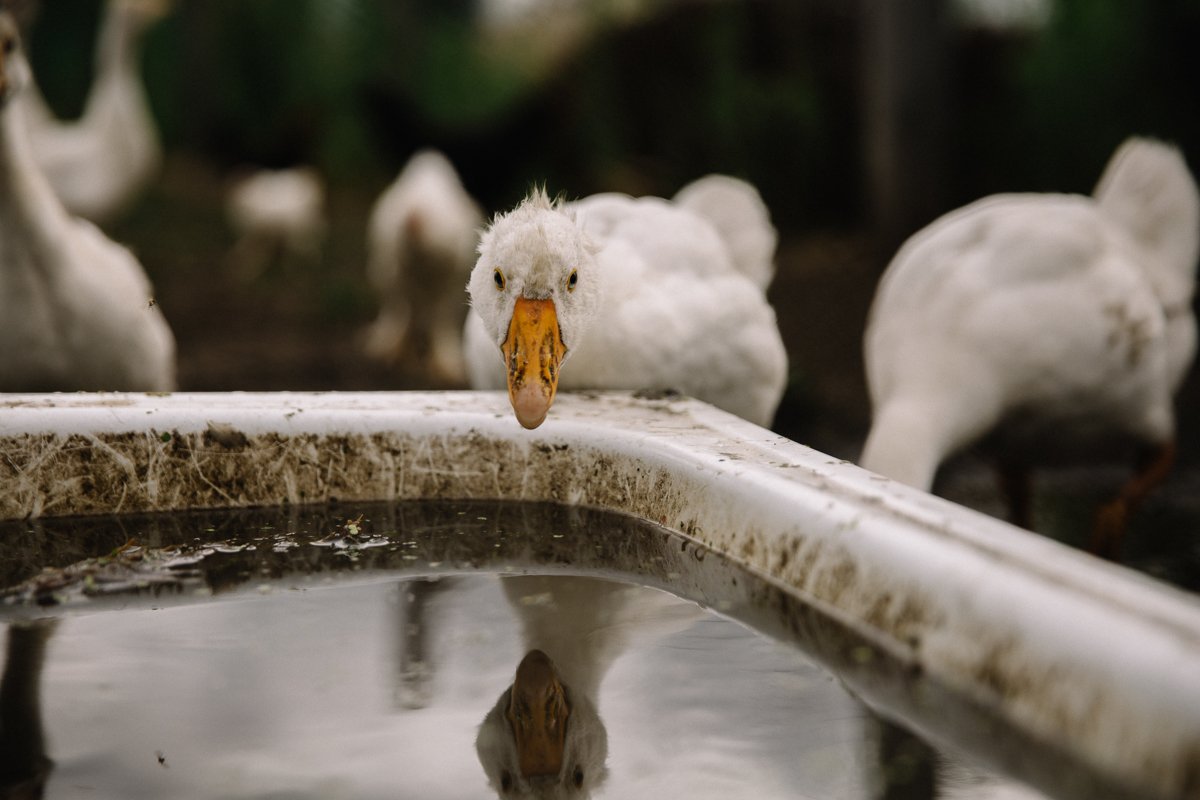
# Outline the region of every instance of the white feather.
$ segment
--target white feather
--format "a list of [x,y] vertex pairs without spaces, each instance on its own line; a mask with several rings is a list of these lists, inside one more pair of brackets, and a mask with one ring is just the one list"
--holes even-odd
[[[33,160],[26,123],[13,95],[29,80],[28,66],[19,48],[3,57],[5,91],[0,101],[0,303],[0,391],[111,390],[169,390],[174,388],[174,338],[153,298],[151,286],[135,256],[103,235],[93,224],[69,216]],[[0,33],[15,38],[15,27],[8,15],[0,15]]]
[[236,268],[247,278],[261,273],[276,256],[313,263],[319,260],[321,247],[327,230],[325,215],[325,189],[319,173],[311,167],[295,167],[281,170],[258,169],[242,177],[231,186],[226,199],[227,215],[231,226],[238,235],[230,256]]
[[162,148],[139,71],[140,40],[145,29],[166,13],[169,3],[165,0],[108,0],[98,38],[95,61],[95,78],[80,119],[68,121],[58,120],[48,108],[33,85],[20,102],[25,105],[35,159],[69,212],[97,222],[107,222],[126,210],[156,175],[162,160]]
[[[770,425],[786,380],[786,355],[773,312],[757,279],[746,276],[733,255],[743,250],[722,235],[737,226],[714,225],[715,204],[703,216],[682,205],[658,198],[602,194],[571,203],[553,203],[537,192],[511,212],[498,216],[480,240],[480,254],[469,285],[473,309],[466,326],[468,372],[474,388],[504,389],[506,381],[498,345],[504,339],[516,297],[554,298],[566,352],[559,382],[560,389],[675,389],[761,425]],[[755,216],[759,240],[774,239],[774,232],[764,214]],[[508,285],[500,292],[492,281],[494,268],[503,269]],[[577,270],[578,286],[568,290],[568,275]]]
[[674,202],[708,220],[717,230],[727,245],[736,268],[750,279],[765,292],[775,275],[774,257],[778,242],[777,233],[771,223],[768,209],[756,189],[748,183],[729,176],[715,174],[705,176],[685,186],[676,193]]
[[460,290],[470,273],[483,213],[464,189],[452,164],[440,153],[426,149],[415,154],[374,205],[369,224],[367,276],[380,301],[380,314],[368,332],[366,347],[369,354],[380,359],[398,359],[409,346],[414,346],[430,371],[442,379],[461,383],[466,378],[462,352],[462,327],[467,308]]
[[1191,310],[1200,235],[1200,197],[1182,156],[1172,147],[1147,139],[1130,139],[1111,160],[1094,197],[1048,194],[995,195],[945,215],[903,244],[880,281],[864,337],[865,361],[874,417],[861,462],[867,468],[927,490],[942,459],[998,428],[1002,443],[1036,464],[1060,450],[1068,453],[1121,439],[1161,445],[1174,435],[1173,397],[1195,353],[1195,320]]

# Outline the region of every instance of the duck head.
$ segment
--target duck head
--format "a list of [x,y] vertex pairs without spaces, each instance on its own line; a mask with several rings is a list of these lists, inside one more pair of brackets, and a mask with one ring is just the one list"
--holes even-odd
[[559,202],[552,202],[543,190],[537,189],[511,212],[497,216],[480,238],[479,255],[467,287],[472,305],[496,345],[506,370],[509,395],[517,420],[527,429],[535,428],[543,422],[556,394],[560,369],[584,335],[599,303],[600,292],[595,255],[597,249]]
[[11,101],[30,80],[30,70],[23,52],[17,24],[9,12],[0,11],[0,109],[6,108]]
[[476,742],[477,754],[492,787],[500,797],[568,798],[585,799],[607,776],[607,733],[593,705],[587,698],[575,695],[562,680],[554,663],[545,652],[530,650],[518,665],[512,686],[504,692],[482,723]]

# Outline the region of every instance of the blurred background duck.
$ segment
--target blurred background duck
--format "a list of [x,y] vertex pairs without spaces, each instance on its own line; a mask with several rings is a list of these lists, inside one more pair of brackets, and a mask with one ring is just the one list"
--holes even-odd
[[470,384],[476,389],[507,389],[518,421],[528,429],[543,422],[560,384],[564,389],[676,390],[710,403],[762,426],[770,425],[785,386],[787,361],[775,315],[763,292],[774,271],[775,231],[756,190],[745,182],[723,176],[709,176],[680,192],[674,200],[601,193],[572,203],[554,201],[537,189],[512,211],[496,217],[482,237],[468,288],[472,307],[465,331]]
[[32,77],[11,16],[0,12],[0,278],[0,391],[111,390],[171,390],[175,382],[175,343],[140,264],[129,251],[108,239],[93,224],[70,216],[35,162],[21,106],[14,101]]
[[97,41],[93,82],[80,118],[60,121],[48,107],[34,84],[21,100],[30,127],[33,155],[68,211],[98,223],[107,223],[126,211],[158,173],[162,160],[162,148],[140,73],[141,40],[143,32],[170,10],[170,0],[107,0]]
[[366,332],[365,349],[369,356],[392,364],[408,362],[435,383],[462,386],[467,378],[463,352],[463,325],[467,310],[461,292],[470,274],[483,217],[480,208],[465,190],[453,165],[441,152],[424,149],[413,155],[394,181],[377,199],[370,217],[367,242],[367,278],[380,303],[379,315]]
[[700,608],[658,590],[604,579],[569,576],[535,575],[501,578],[508,601],[520,619],[526,653],[516,669],[513,684],[503,692],[480,726],[476,741],[477,755],[491,786],[501,797],[586,798],[607,778],[608,736],[596,707],[600,684],[614,662],[638,636],[661,635],[685,629],[704,615]]
[[1114,153],[1093,195],[1011,194],[991,196],[942,217],[906,241],[880,280],[865,332],[864,353],[874,419],[860,462],[864,467],[923,489],[931,488],[939,464],[953,452],[986,437],[997,452],[1014,522],[1029,527],[1029,466],[1134,447],[1142,454],[1136,474],[1100,512],[1092,548],[1108,554],[1115,552],[1128,513],[1168,472],[1175,454],[1173,397],[1191,364],[1197,343],[1192,301],[1200,240],[1200,197],[1184,159],[1175,148],[1153,140],[1132,137]]
[[260,276],[274,261],[318,263],[328,226],[325,215],[325,189],[320,174],[312,167],[294,167],[285,169],[255,169],[236,179],[229,189],[226,200],[227,218],[237,237],[228,257],[231,268],[241,279],[248,280]]

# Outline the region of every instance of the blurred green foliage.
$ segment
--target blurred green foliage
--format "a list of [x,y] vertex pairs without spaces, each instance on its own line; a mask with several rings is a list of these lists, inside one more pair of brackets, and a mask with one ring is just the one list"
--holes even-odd
[[957,192],[966,199],[994,191],[1021,190],[1090,192],[1109,156],[1123,139],[1134,134],[1155,136],[1179,144],[1196,172],[1200,174],[1200,103],[1196,102],[1200,65],[1200,0],[1056,0],[1049,26],[1035,35],[992,41],[969,40],[961,43],[959,62],[971,67],[959,73],[959,102],[963,109],[956,160],[966,176]]
[[[853,4],[808,0],[755,0],[679,3],[629,23],[593,27],[561,53],[537,36],[506,43],[482,34],[470,0],[177,0],[175,12],[146,38],[145,79],[168,146],[200,153],[222,165],[314,163],[335,181],[383,185],[416,148],[433,145],[449,153],[470,188],[489,209],[509,204],[536,180],[572,196],[608,189],[669,193],[705,171],[726,171],[755,181],[784,229],[857,223],[862,216],[861,56]],[[1116,143],[1135,132],[1177,140],[1194,163],[1200,163],[1200,113],[1196,98],[1200,0],[1059,0],[1048,28],[1017,35],[960,32],[954,39],[950,187],[955,204],[991,191],[1049,189],[1088,191]],[[99,0],[45,0],[33,40],[35,68],[47,96],[62,114],[78,113],[86,93]]]

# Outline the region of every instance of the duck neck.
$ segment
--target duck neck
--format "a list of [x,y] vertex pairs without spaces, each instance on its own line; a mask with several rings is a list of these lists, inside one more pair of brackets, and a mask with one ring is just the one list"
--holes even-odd
[[[628,626],[620,624],[616,617],[626,586],[609,581],[582,577],[522,576],[507,579],[506,588],[515,606],[520,609],[526,650],[537,648],[547,653],[555,663],[564,682],[575,691],[587,697],[595,704],[600,683],[614,661],[628,643]],[[530,598],[538,598],[546,602],[530,603]]]
[[110,0],[105,11],[98,39],[95,60],[95,68],[97,80],[110,79],[117,76],[136,76],[140,51],[139,44],[143,22],[138,16],[137,12],[118,0]]
[[526,636],[530,647],[536,647],[551,655],[564,683],[596,704],[600,683],[617,654],[608,645],[603,634],[597,635],[595,631],[582,636],[574,635],[554,635],[559,632],[543,630]]
[[68,222],[68,216],[45,177],[34,160],[22,104],[10,101],[5,108],[0,109],[0,225],[2,229],[3,244],[7,247],[20,242],[42,242],[52,247],[61,237],[57,235]]
[[148,128],[149,105],[140,69],[141,38],[148,21],[145,10],[135,8],[129,0],[109,0],[98,39],[95,61],[95,80],[88,96],[81,120],[96,136],[108,136],[118,156],[134,169],[143,164],[145,157],[157,150],[157,144]]

